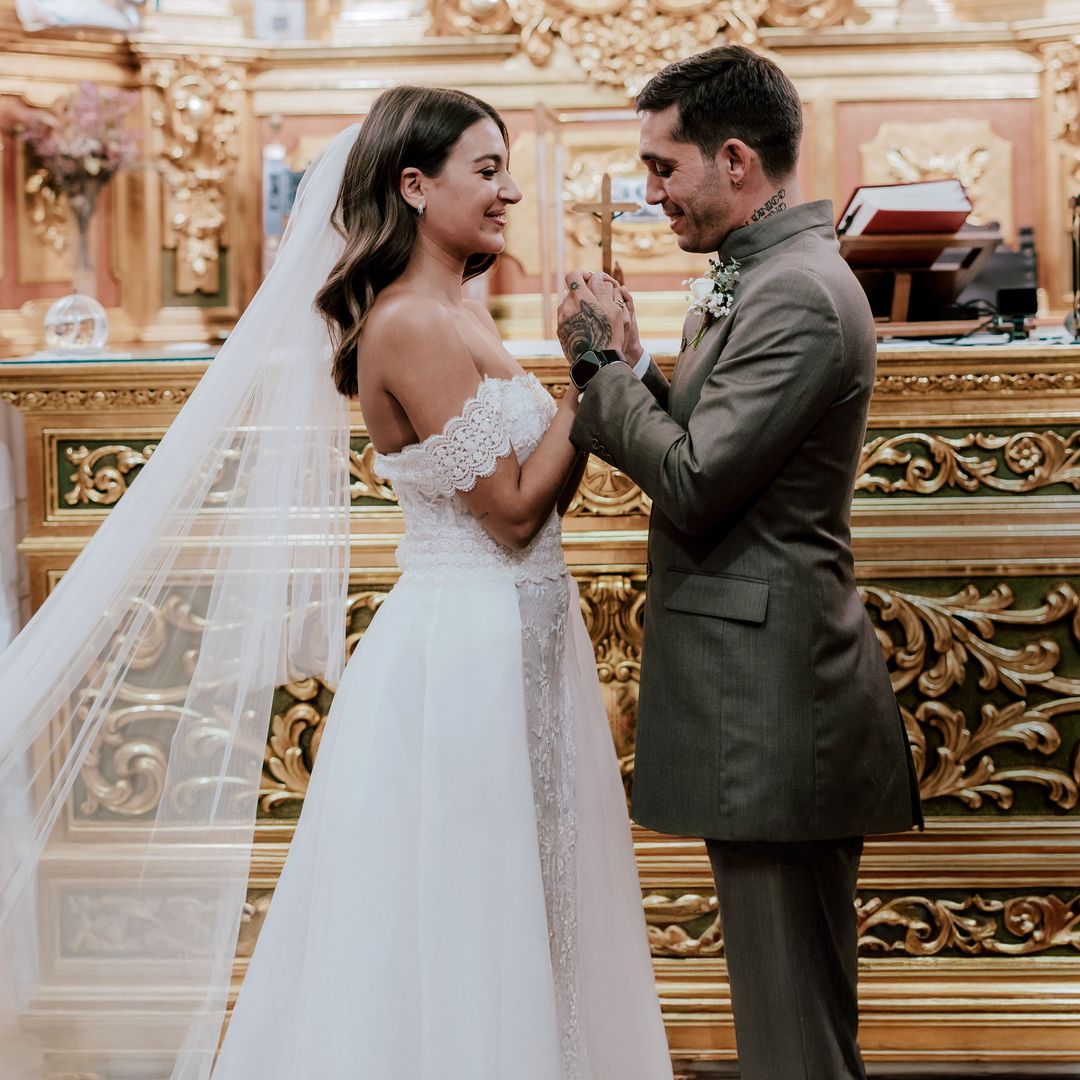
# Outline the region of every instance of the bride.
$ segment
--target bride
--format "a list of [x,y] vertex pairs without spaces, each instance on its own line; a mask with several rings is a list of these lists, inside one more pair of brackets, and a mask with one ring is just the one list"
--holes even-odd
[[[555,401],[504,349],[487,311],[462,297],[463,281],[486,270],[501,249],[507,212],[522,197],[509,176],[507,129],[489,105],[458,91],[399,86],[380,95],[364,124],[341,133],[306,175],[275,268],[138,479],[26,630],[1,658],[0,790],[21,792],[0,809],[0,1080],[39,1080],[50,1068],[129,1077],[131,1046],[139,1046],[171,1080],[539,1080],[663,1080],[672,1074],[650,966],[625,803],[576,589],[562,558],[558,512],[575,490],[582,464],[568,438],[578,395]],[[219,1054],[215,1055],[247,877],[266,723],[275,684],[308,675],[337,685],[299,824]],[[199,649],[175,649],[187,677],[181,698],[152,721],[168,720],[167,759],[149,811],[131,812],[107,849],[79,825],[88,805],[85,769],[101,770],[102,747],[148,717],[122,705],[138,697],[141,656],[164,649],[162,621],[201,629]],[[348,566],[347,396],[359,395],[379,474],[392,482],[405,519],[397,557],[402,573],[338,679]],[[73,970],[44,953],[87,913],[69,902],[72,879],[113,906],[122,964],[104,948]],[[182,989],[154,997],[166,970]],[[110,542],[130,554],[122,566],[108,556]],[[139,931],[154,912],[166,930]],[[42,1046],[62,1046],[50,1067]]]

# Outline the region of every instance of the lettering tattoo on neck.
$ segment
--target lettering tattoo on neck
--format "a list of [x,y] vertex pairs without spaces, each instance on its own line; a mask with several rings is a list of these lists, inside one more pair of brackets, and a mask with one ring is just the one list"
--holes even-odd
[[786,209],[786,189],[779,189],[765,204],[754,212],[750,220],[752,223],[757,222],[767,217],[780,212]]
[[582,301],[578,312],[564,321],[558,328],[558,337],[567,356],[572,360],[577,360],[585,351],[608,348],[612,339],[612,329],[610,321],[601,309],[587,301]]

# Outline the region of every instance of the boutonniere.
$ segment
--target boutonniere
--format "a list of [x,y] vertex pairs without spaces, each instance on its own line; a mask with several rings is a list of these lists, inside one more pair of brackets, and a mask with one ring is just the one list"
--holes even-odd
[[740,262],[732,258],[725,262],[715,259],[709,259],[709,276],[688,279],[682,283],[690,289],[688,313],[701,313],[703,317],[690,348],[696,348],[705,332],[716,319],[723,318],[730,312],[734,298],[734,291],[739,279]]

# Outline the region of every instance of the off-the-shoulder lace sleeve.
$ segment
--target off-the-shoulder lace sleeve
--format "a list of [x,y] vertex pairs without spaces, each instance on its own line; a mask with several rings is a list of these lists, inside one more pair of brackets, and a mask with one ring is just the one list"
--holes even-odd
[[476,395],[465,403],[461,413],[447,422],[442,432],[429,438],[423,445],[428,458],[442,483],[448,490],[470,491],[479,479],[493,474],[500,458],[507,456],[512,450],[510,434],[504,422],[496,395],[490,388],[491,380],[482,383]]

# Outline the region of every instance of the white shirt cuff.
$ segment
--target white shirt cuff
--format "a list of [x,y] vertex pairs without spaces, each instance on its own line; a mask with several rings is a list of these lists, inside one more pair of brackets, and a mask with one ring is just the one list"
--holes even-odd
[[649,369],[651,362],[651,357],[648,351],[643,349],[640,359],[632,369],[635,376],[639,380],[643,379]]

